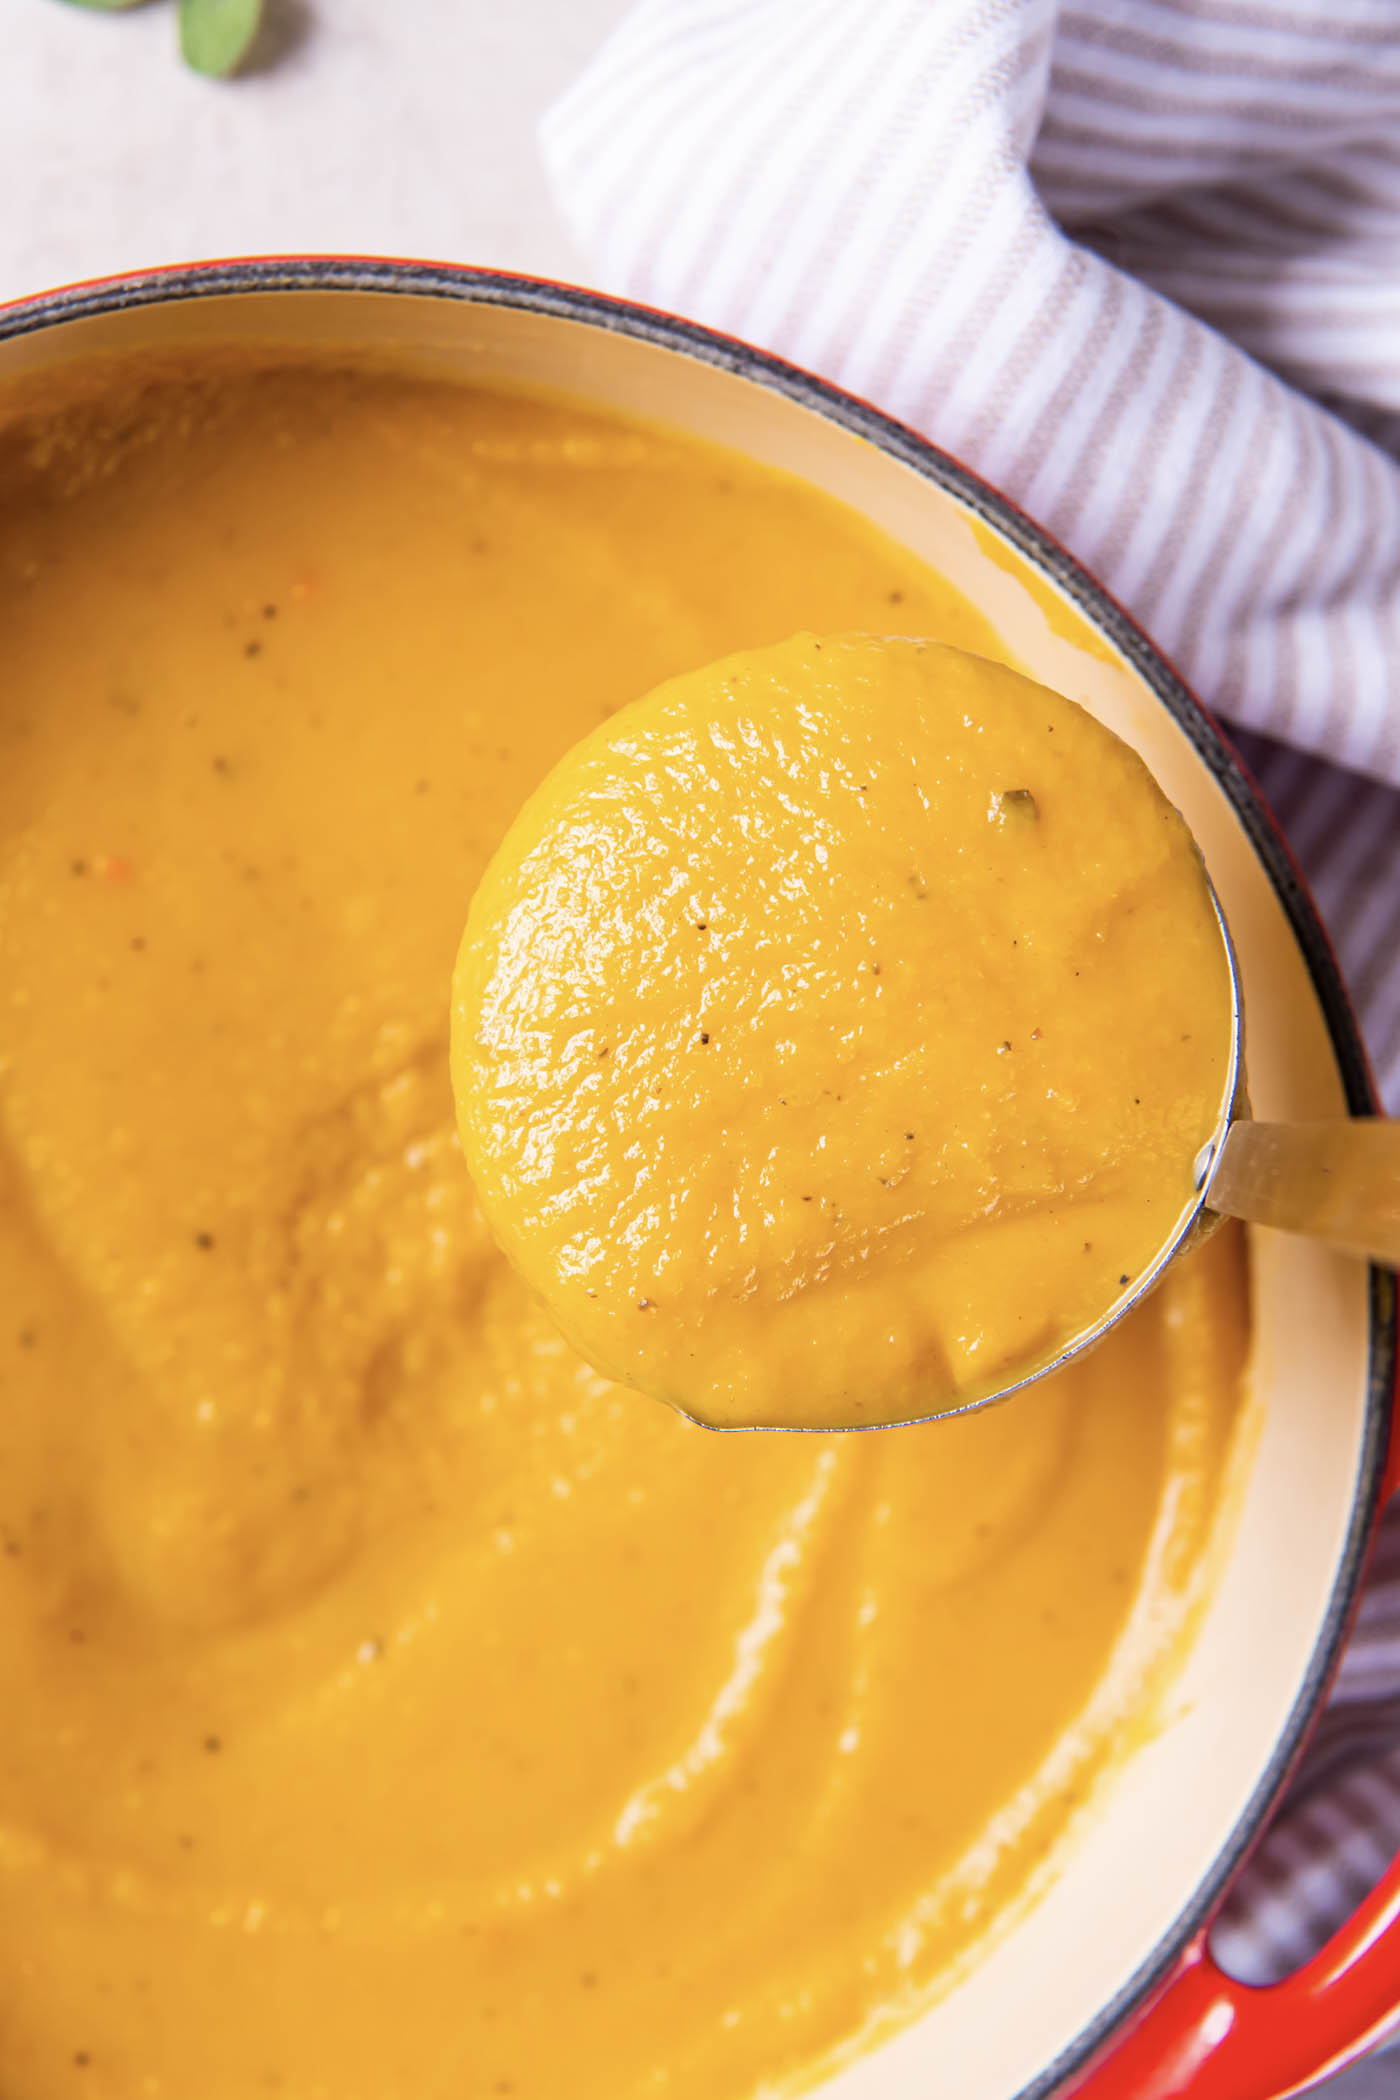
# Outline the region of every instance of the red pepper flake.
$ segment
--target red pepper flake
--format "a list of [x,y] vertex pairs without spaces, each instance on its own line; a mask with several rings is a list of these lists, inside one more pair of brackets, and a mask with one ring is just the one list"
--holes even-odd
[[94,864],[94,871],[101,880],[113,885],[125,885],[132,880],[135,872],[132,863],[120,855],[105,854],[98,857]]

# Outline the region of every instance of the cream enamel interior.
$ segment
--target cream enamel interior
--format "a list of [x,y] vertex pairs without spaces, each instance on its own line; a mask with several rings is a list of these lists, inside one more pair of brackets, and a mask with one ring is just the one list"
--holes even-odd
[[[1367,1430],[1368,1302],[1365,1267],[1304,1242],[1260,1232],[1254,1236],[1256,1289],[1255,1438],[1227,1556],[1202,1611],[1198,1634],[1159,1726],[1124,1763],[1041,1898],[921,2021],[828,2081],[829,2100],[890,2100],[927,2091],[956,2092],[962,2100],[1009,2100],[1050,2067],[1132,1979],[1194,1899],[1252,1800],[1308,1677],[1352,1528]],[[942,571],[996,626],[1011,662],[1078,701],[1137,746],[1196,834],[1235,941],[1244,995],[1250,1092],[1258,1116],[1283,1120],[1343,1114],[1345,1098],[1322,1011],[1280,900],[1229,800],[1178,725],[1109,637],[1086,649],[1052,629],[1015,548],[989,563],[967,508],[911,469],[797,402],[717,366],[599,327],[526,310],[412,295],[317,291],[206,298],[95,316],[0,342],[0,371],[36,370],[68,356],[214,340],[333,345],[418,369],[555,386],[674,425],[801,476],[849,504]]]

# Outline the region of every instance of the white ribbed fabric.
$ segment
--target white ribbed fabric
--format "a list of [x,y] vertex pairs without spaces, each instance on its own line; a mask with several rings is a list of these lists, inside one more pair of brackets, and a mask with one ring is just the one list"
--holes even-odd
[[[560,205],[609,288],[727,330],[820,372],[916,427],[997,485],[1083,559],[1163,646],[1209,705],[1253,733],[1240,740],[1312,883],[1358,1005],[1389,1108],[1400,1113],[1400,0],[640,0],[542,126],[542,151]],[[1345,1914],[1400,1842],[1400,1510],[1392,1517],[1344,1672],[1300,1779],[1217,1927],[1217,1949],[1237,1973],[1265,1982],[1297,1963]]]

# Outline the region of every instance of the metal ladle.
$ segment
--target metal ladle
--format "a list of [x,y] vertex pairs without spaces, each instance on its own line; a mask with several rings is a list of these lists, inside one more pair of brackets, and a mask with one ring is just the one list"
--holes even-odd
[[1400,1122],[1369,1118],[1289,1124],[1257,1122],[1243,1115],[1230,1122],[1217,1146],[1202,1193],[1203,1210],[1311,1237],[1392,1268],[1400,1267]]
[[1256,1121],[1250,1111],[1246,1083],[1243,1000],[1237,958],[1213,883],[1210,890],[1229,966],[1232,1009],[1233,1049],[1218,1128],[1195,1162],[1196,1198],[1130,1294],[1043,1365],[995,1392],[943,1413],[962,1413],[1000,1399],[1046,1376],[1097,1342],[1154,1288],[1171,1262],[1228,1218],[1301,1235],[1393,1269],[1400,1268],[1400,1120],[1363,1117],[1292,1123]]
[[1298,1123],[1259,1122],[1250,1114],[1245,1073],[1243,1003],[1237,959],[1213,884],[1211,894],[1229,965],[1234,1043],[1225,1114],[1196,1161],[1197,1205],[1180,1228],[1171,1253],[1225,1217],[1299,1234],[1390,1267],[1400,1267],[1400,1121],[1362,1117]]

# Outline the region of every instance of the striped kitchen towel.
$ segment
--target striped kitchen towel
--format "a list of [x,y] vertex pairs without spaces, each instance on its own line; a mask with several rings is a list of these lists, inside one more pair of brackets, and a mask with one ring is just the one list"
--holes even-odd
[[[1086,562],[1163,646],[1208,703],[1246,731],[1241,741],[1312,882],[1359,1007],[1389,1109],[1400,1113],[1400,0],[640,0],[544,122],[541,145],[557,199],[606,286],[765,345],[874,401],[992,479]],[[1388,1526],[1355,1640],[1307,1765],[1217,1928],[1218,1951],[1237,1972],[1263,1982],[1289,1968],[1339,1922],[1400,1842],[1400,1511]]]

